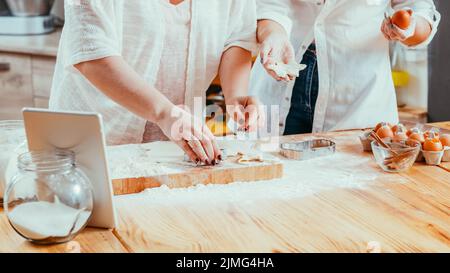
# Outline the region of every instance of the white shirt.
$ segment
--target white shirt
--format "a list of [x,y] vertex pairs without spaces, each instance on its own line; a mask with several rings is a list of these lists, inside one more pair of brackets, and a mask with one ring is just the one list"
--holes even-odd
[[[291,35],[291,40],[296,52],[296,61],[301,62],[304,54],[310,44],[315,41],[318,59],[319,79],[319,92],[315,112],[313,132],[330,131],[370,127],[381,121],[398,123],[398,112],[389,56],[389,43],[380,31],[385,12],[408,7],[413,8],[416,13],[429,21],[433,29],[432,36],[420,46],[426,46],[436,33],[440,17],[432,0],[263,0],[258,0],[258,19],[271,19],[281,24]],[[279,133],[283,134],[286,119],[290,109],[292,92],[295,83],[278,83],[269,76],[258,61],[252,71],[251,94],[258,96],[265,105],[280,105]]]
[[[76,70],[73,65],[83,62],[113,56],[122,56],[127,63],[150,84],[155,84],[162,59],[166,28],[165,20],[159,1],[139,0],[73,0],[65,2],[66,20],[62,35],[50,100],[50,108],[56,110],[90,111],[102,114],[107,144],[141,143],[146,121],[122,107],[107,97]],[[256,45],[256,8],[254,0],[193,0],[191,10],[191,27],[186,78],[185,104],[193,110],[194,98],[199,98],[205,104],[206,90],[217,74],[223,52],[231,47],[236,46],[253,51]],[[171,75],[169,80],[179,75]]]
[[[157,0],[161,4],[166,24],[165,40],[155,87],[175,105],[184,105],[186,89],[187,69],[189,46],[189,36],[191,29],[191,0],[185,0],[179,4],[175,5],[171,4],[168,0]],[[144,143],[163,140],[169,140],[155,123],[147,122],[143,138]]]

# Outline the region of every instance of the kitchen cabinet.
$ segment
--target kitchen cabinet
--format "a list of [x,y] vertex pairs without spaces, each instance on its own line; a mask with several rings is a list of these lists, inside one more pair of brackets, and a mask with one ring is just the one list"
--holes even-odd
[[35,98],[40,98],[49,99],[50,93],[56,61],[54,57],[36,56],[32,56],[32,81],[34,93]]
[[33,105],[33,95],[31,75],[31,58],[29,55],[25,55],[5,53],[0,53],[0,63],[3,68],[0,71],[0,119],[18,119],[20,115],[20,109],[27,106]]
[[0,71],[0,120],[15,119],[22,119],[21,109],[25,107],[48,107],[48,103],[52,81],[54,67],[56,63],[56,59],[52,57],[44,57],[35,55],[0,52],[0,63],[3,67]]
[[21,108],[28,107],[47,108],[49,99],[56,61],[56,55],[60,36],[60,32],[56,32],[49,35],[14,37],[16,36],[0,36],[0,120],[22,119]]

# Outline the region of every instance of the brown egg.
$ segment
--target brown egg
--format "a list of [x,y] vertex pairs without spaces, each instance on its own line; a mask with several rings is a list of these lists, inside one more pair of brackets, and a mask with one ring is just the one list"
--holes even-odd
[[439,139],[437,139],[433,137],[434,138],[430,138],[426,139],[425,144],[424,142],[423,149],[426,151],[433,151],[438,152],[443,150],[443,146]]
[[443,146],[445,146],[450,147],[450,136],[449,134],[445,134],[441,136],[440,139],[441,142]]
[[421,133],[414,132],[412,133],[411,133],[408,139],[409,140],[413,140],[417,141],[421,143],[424,143],[425,141],[424,135]]
[[388,125],[384,125],[376,131],[376,133],[381,139],[388,138],[393,138],[394,136],[394,134],[392,130]]
[[391,128],[393,127],[392,124],[385,122],[382,122],[378,123],[374,129],[375,132],[377,132],[381,127],[386,126],[390,127]]
[[411,23],[411,20],[412,10],[398,10],[392,17],[392,23],[399,27],[400,29],[407,30]]
[[415,147],[420,146],[421,148],[422,144],[418,141],[410,139],[409,139],[404,143],[408,146],[411,147]]
[[400,123],[392,127],[392,130],[395,135],[399,130],[403,130],[401,131],[405,132],[407,131],[405,126],[402,124]]
[[382,122],[380,123],[379,123],[374,127],[374,131],[377,132],[380,128],[386,124],[387,123]]

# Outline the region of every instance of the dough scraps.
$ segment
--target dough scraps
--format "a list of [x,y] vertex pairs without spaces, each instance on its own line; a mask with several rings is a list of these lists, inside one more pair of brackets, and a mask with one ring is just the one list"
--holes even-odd
[[238,155],[237,163],[242,164],[257,163],[261,163],[265,162],[264,158],[263,158],[262,154],[247,154],[239,152]]
[[299,77],[300,73],[300,71],[305,70],[307,66],[303,64],[293,63],[287,64],[274,62],[276,63],[270,64],[268,65],[268,69],[269,69],[275,72],[279,77],[284,78],[288,76],[288,75],[292,76]]

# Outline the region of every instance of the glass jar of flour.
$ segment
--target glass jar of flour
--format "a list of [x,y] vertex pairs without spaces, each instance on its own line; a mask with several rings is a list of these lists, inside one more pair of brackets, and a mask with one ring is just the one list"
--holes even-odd
[[42,244],[62,243],[72,240],[87,224],[93,209],[93,193],[91,184],[88,178],[75,164],[75,155],[72,151],[57,150],[52,152],[31,152],[22,154],[18,158],[18,172],[11,180],[6,190],[4,202],[5,211],[12,227],[23,237],[35,243]]
[[13,174],[17,171],[16,162],[17,156],[21,153],[26,152],[26,141],[24,125],[23,121],[0,121],[0,206],[4,205],[3,204],[3,198],[5,190],[7,186],[8,181],[11,179]]

